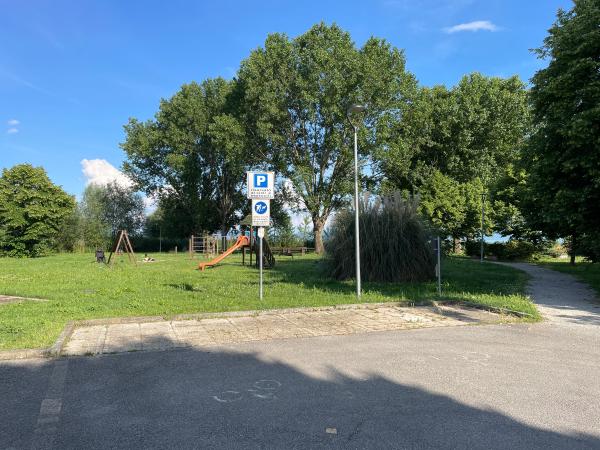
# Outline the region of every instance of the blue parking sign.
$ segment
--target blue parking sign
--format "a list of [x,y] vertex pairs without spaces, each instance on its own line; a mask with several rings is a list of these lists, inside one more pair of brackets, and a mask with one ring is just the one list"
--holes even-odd
[[254,176],[254,187],[257,188],[267,188],[268,186],[268,174],[264,173],[255,173]]
[[260,170],[255,172],[251,171],[247,171],[247,198],[252,199],[274,199],[274,186],[275,176],[274,172]]

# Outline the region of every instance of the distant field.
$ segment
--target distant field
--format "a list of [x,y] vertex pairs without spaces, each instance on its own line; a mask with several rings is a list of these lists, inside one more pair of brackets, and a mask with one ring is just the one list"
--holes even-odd
[[[65,254],[36,259],[16,259],[0,258],[0,294],[45,298],[48,302],[28,302],[0,305],[0,349],[47,347],[54,341],[69,320],[131,316],[159,315],[167,317],[183,313],[247,310],[356,303],[354,283],[331,280],[325,276],[323,262],[314,255],[292,258],[279,256],[276,268],[265,272],[265,299],[258,301],[258,273],[256,269],[241,265],[241,256],[235,255],[225,260],[224,264],[202,272],[194,270],[198,262],[188,259],[187,255],[153,255],[158,261],[153,263],[139,263],[137,267],[127,264],[124,257],[112,268],[93,262],[93,255]],[[443,261],[443,299],[468,301],[508,308],[537,315],[535,307],[523,294],[527,278],[523,272],[507,267],[459,258],[449,258]],[[394,284],[364,283],[364,292],[361,302],[401,301],[408,304],[426,302],[437,298],[435,282],[416,284]]]
[[571,274],[588,284],[597,292],[600,298],[600,264],[595,262],[595,264],[583,261],[578,259],[575,265],[570,265],[568,260],[544,260],[537,263],[554,270]]

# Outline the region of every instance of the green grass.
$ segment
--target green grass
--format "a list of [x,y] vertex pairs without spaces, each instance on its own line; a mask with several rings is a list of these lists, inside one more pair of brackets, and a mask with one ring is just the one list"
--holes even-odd
[[[0,294],[45,298],[48,302],[28,302],[0,305],[0,349],[48,347],[54,341],[69,320],[131,316],[159,315],[165,317],[187,313],[263,309],[356,303],[354,282],[340,282],[326,277],[323,262],[315,256],[290,258],[280,257],[275,268],[265,272],[265,299],[258,301],[258,272],[253,268],[241,265],[241,256],[233,256],[215,268],[201,272],[194,270],[198,262],[189,260],[186,255],[155,255],[157,262],[132,266],[120,260],[113,268],[92,262],[91,255],[64,254],[44,258],[30,259],[16,259],[0,258]],[[524,273],[511,268],[459,258],[448,258],[443,263],[443,299],[469,301],[512,309],[537,315],[536,309],[523,294],[527,278]],[[427,302],[436,298],[436,283],[431,282],[417,284],[365,283],[362,302],[400,301],[409,304]]]
[[575,265],[570,265],[568,260],[547,259],[537,262],[537,264],[565,273],[571,274],[573,275],[582,281],[588,284],[597,292],[600,298],[600,264],[596,263],[585,262],[579,258],[578,258]]

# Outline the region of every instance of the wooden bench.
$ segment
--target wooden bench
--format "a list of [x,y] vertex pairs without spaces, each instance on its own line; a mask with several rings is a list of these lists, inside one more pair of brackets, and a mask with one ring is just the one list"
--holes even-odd
[[300,254],[303,256],[309,251],[309,247],[275,247],[273,248],[272,249],[273,253],[282,256],[288,256],[293,257],[295,253],[296,254]]

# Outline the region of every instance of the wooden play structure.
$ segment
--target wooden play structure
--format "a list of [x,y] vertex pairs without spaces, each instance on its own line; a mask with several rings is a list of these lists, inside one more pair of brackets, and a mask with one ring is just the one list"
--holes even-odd
[[188,249],[191,260],[194,258],[196,254],[200,254],[206,257],[211,257],[218,254],[219,247],[217,238],[206,234],[202,236],[197,236],[191,235],[188,241]]
[[[231,254],[238,250],[242,250],[242,264],[245,265],[246,255],[249,249],[250,257],[250,265],[252,265],[254,259],[257,268],[259,264],[259,246],[258,239],[255,235],[255,229],[251,226],[249,226],[250,231],[248,233],[242,230],[242,235],[240,235],[232,246],[221,254],[207,262],[201,262],[198,267],[199,270],[203,271],[208,267],[212,267],[218,264]],[[269,246],[267,239],[263,237],[263,268],[272,268],[275,264],[275,258]]]
[[127,253],[129,261],[134,264],[137,265],[135,254],[130,240],[128,234],[126,230],[120,230],[117,234],[109,255],[107,262],[107,264],[111,265],[114,263],[113,254],[121,255],[124,251]]

